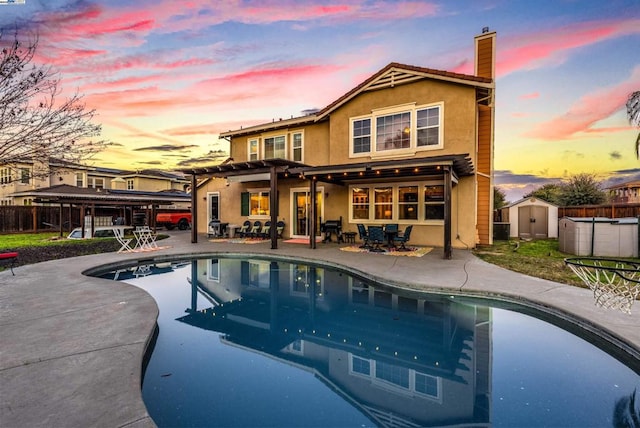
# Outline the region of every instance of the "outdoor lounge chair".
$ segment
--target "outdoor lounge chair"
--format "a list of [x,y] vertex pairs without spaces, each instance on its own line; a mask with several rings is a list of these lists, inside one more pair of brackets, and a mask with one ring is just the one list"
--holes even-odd
[[366,227],[362,224],[357,224],[358,233],[359,235],[359,239],[363,241],[363,245],[359,247],[365,249],[370,249],[371,247],[370,243],[369,242],[369,236]]
[[258,220],[255,220],[248,234],[251,238],[252,237],[256,238],[260,236],[260,232],[262,228],[262,222]]
[[400,249],[399,247],[398,251],[410,251],[410,249],[406,248],[405,244],[409,241],[413,225],[408,225],[402,234],[400,234],[394,237],[393,241],[400,244]]
[[251,227],[251,222],[248,220],[246,220],[241,227],[238,232],[238,236],[242,238],[246,237],[249,233],[249,231]]
[[285,222],[283,221],[278,221],[276,225],[277,236],[278,238],[282,238],[283,237],[283,233],[285,226]]
[[270,238],[271,221],[267,221],[262,229],[259,234],[263,239],[267,239]]

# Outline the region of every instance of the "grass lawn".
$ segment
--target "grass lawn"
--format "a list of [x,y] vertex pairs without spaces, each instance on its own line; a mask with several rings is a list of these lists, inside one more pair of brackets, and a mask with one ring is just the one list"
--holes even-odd
[[575,256],[563,253],[558,250],[558,241],[554,239],[547,240],[523,241],[516,240],[504,241],[495,241],[492,246],[479,247],[473,251],[475,255],[485,261],[513,271],[557,282],[586,288],[586,286],[563,261],[566,258]]

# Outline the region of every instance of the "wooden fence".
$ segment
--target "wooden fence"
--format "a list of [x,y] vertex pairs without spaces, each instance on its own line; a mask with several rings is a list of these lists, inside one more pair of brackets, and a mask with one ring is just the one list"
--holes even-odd
[[[56,231],[60,229],[60,206],[0,206],[0,233],[30,232],[47,231],[47,230]],[[77,207],[70,208],[65,206],[63,214],[63,228],[66,232],[71,230],[70,224],[74,227],[80,226],[80,209]]]
[[567,217],[598,217],[615,218],[636,217],[640,216],[640,204],[626,204],[622,205],[616,204],[608,204],[604,205],[592,205],[565,207],[558,207],[558,218]]

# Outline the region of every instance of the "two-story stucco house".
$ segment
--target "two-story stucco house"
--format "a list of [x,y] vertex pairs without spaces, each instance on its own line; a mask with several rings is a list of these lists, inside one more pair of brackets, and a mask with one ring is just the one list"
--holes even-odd
[[[486,31],[475,38],[475,74],[470,75],[396,63],[391,63],[321,110],[309,115],[225,132],[219,136],[230,141],[230,159],[221,165],[183,170],[192,176],[192,186],[200,182],[192,200],[198,231],[205,232],[209,221],[214,218],[233,224],[242,224],[245,220],[286,221],[284,237],[304,237],[320,235],[321,222],[342,219],[342,230],[355,232],[358,222],[367,225],[397,223],[401,229],[412,224],[411,244],[443,247],[445,258],[450,258],[452,248],[470,248],[492,242],[492,191],[494,120],[495,33]],[[277,248],[276,238],[272,231],[272,247]],[[315,247],[315,238],[309,244]]]

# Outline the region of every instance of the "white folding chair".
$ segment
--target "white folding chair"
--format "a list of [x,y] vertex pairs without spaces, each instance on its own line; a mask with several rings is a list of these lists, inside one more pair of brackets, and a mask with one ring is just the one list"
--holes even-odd
[[129,238],[125,238],[123,234],[124,233],[122,229],[116,228],[114,230],[114,234],[117,240],[121,245],[121,247],[118,251],[118,253],[126,251],[127,252],[132,252],[133,250],[130,245],[130,242],[133,240]]

